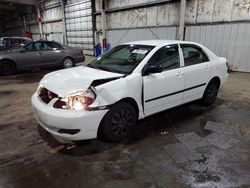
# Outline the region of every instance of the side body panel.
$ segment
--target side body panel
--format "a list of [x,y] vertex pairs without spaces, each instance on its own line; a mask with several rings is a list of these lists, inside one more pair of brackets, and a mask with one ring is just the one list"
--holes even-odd
[[185,79],[184,85],[184,89],[185,89],[183,97],[183,103],[184,103],[201,98],[210,79],[211,79],[210,68],[206,68],[206,67],[209,62],[205,63],[201,63],[196,65],[188,66],[183,68],[184,72],[184,81]]
[[65,56],[65,51],[60,49],[61,50],[45,50],[42,52],[43,60],[43,66],[58,65],[60,64]]
[[42,64],[42,50],[40,51],[34,51],[20,52],[16,53],[16,59],[15,61],[17,65],[18,68],[19,66],[19,69],[30,69],[40,67]]
[[143,77],[144,85],[144,89],[145,115],[147,116],[158,112],[181,104],[182,103],[183,95],[184,82],[183,73],[182,67],[175,69],[166,71],[159,73],[152,74]]

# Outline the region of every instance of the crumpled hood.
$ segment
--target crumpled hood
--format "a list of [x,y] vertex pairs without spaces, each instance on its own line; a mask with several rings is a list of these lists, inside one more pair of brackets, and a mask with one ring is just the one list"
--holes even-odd
[[44,77],[40,82],[41,85],[54,93],[58,94],[60,97],[64,97],[75,92],[87,90],[91,83],[95,80],[109,78],[119,77],[123,75],[124,74],[114,73],[110,72],[91,68],[84,66],[79,66],[81,67],[72,68],[53,72],[46,75]]

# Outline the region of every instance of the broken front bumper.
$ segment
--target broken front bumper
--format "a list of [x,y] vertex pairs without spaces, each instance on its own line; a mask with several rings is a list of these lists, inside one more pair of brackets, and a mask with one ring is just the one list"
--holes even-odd
[[104,116],[108,110],[86,111],[77,111],[61,109],[54,109],[53,105],[55,101],[53,100],[46,104],[39,100],[35,93],[31,98],[33,111],[36,119],[41,126],[51,134],[66,140],[79,140],[92,139],[97,138],[97,131],[101,121]]

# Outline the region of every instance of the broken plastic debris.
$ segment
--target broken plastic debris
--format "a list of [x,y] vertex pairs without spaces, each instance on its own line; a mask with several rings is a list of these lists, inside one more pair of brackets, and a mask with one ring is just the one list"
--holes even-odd
[[161,132],[161,136],[162,135],[168,134],[168,131],[165,131]]
[[68,145],[66,149],[68,150],[72,149],[76,147],[76,145],[69,145],[69,147]]
[[57,153],[61,150],[65,148],[65,146],[64,145],[60,145],[58,146],[57,146],[53,148],[52,148],[48,151],[53,154]]

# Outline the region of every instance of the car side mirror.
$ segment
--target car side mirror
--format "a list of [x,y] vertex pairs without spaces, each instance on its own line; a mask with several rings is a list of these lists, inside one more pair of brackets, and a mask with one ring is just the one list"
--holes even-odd
[[159,73],[163,71],[162,67],[159,65],[149,65],[145,67],[143,71],[143,76],[146,75],[148,75],[154,73]]

